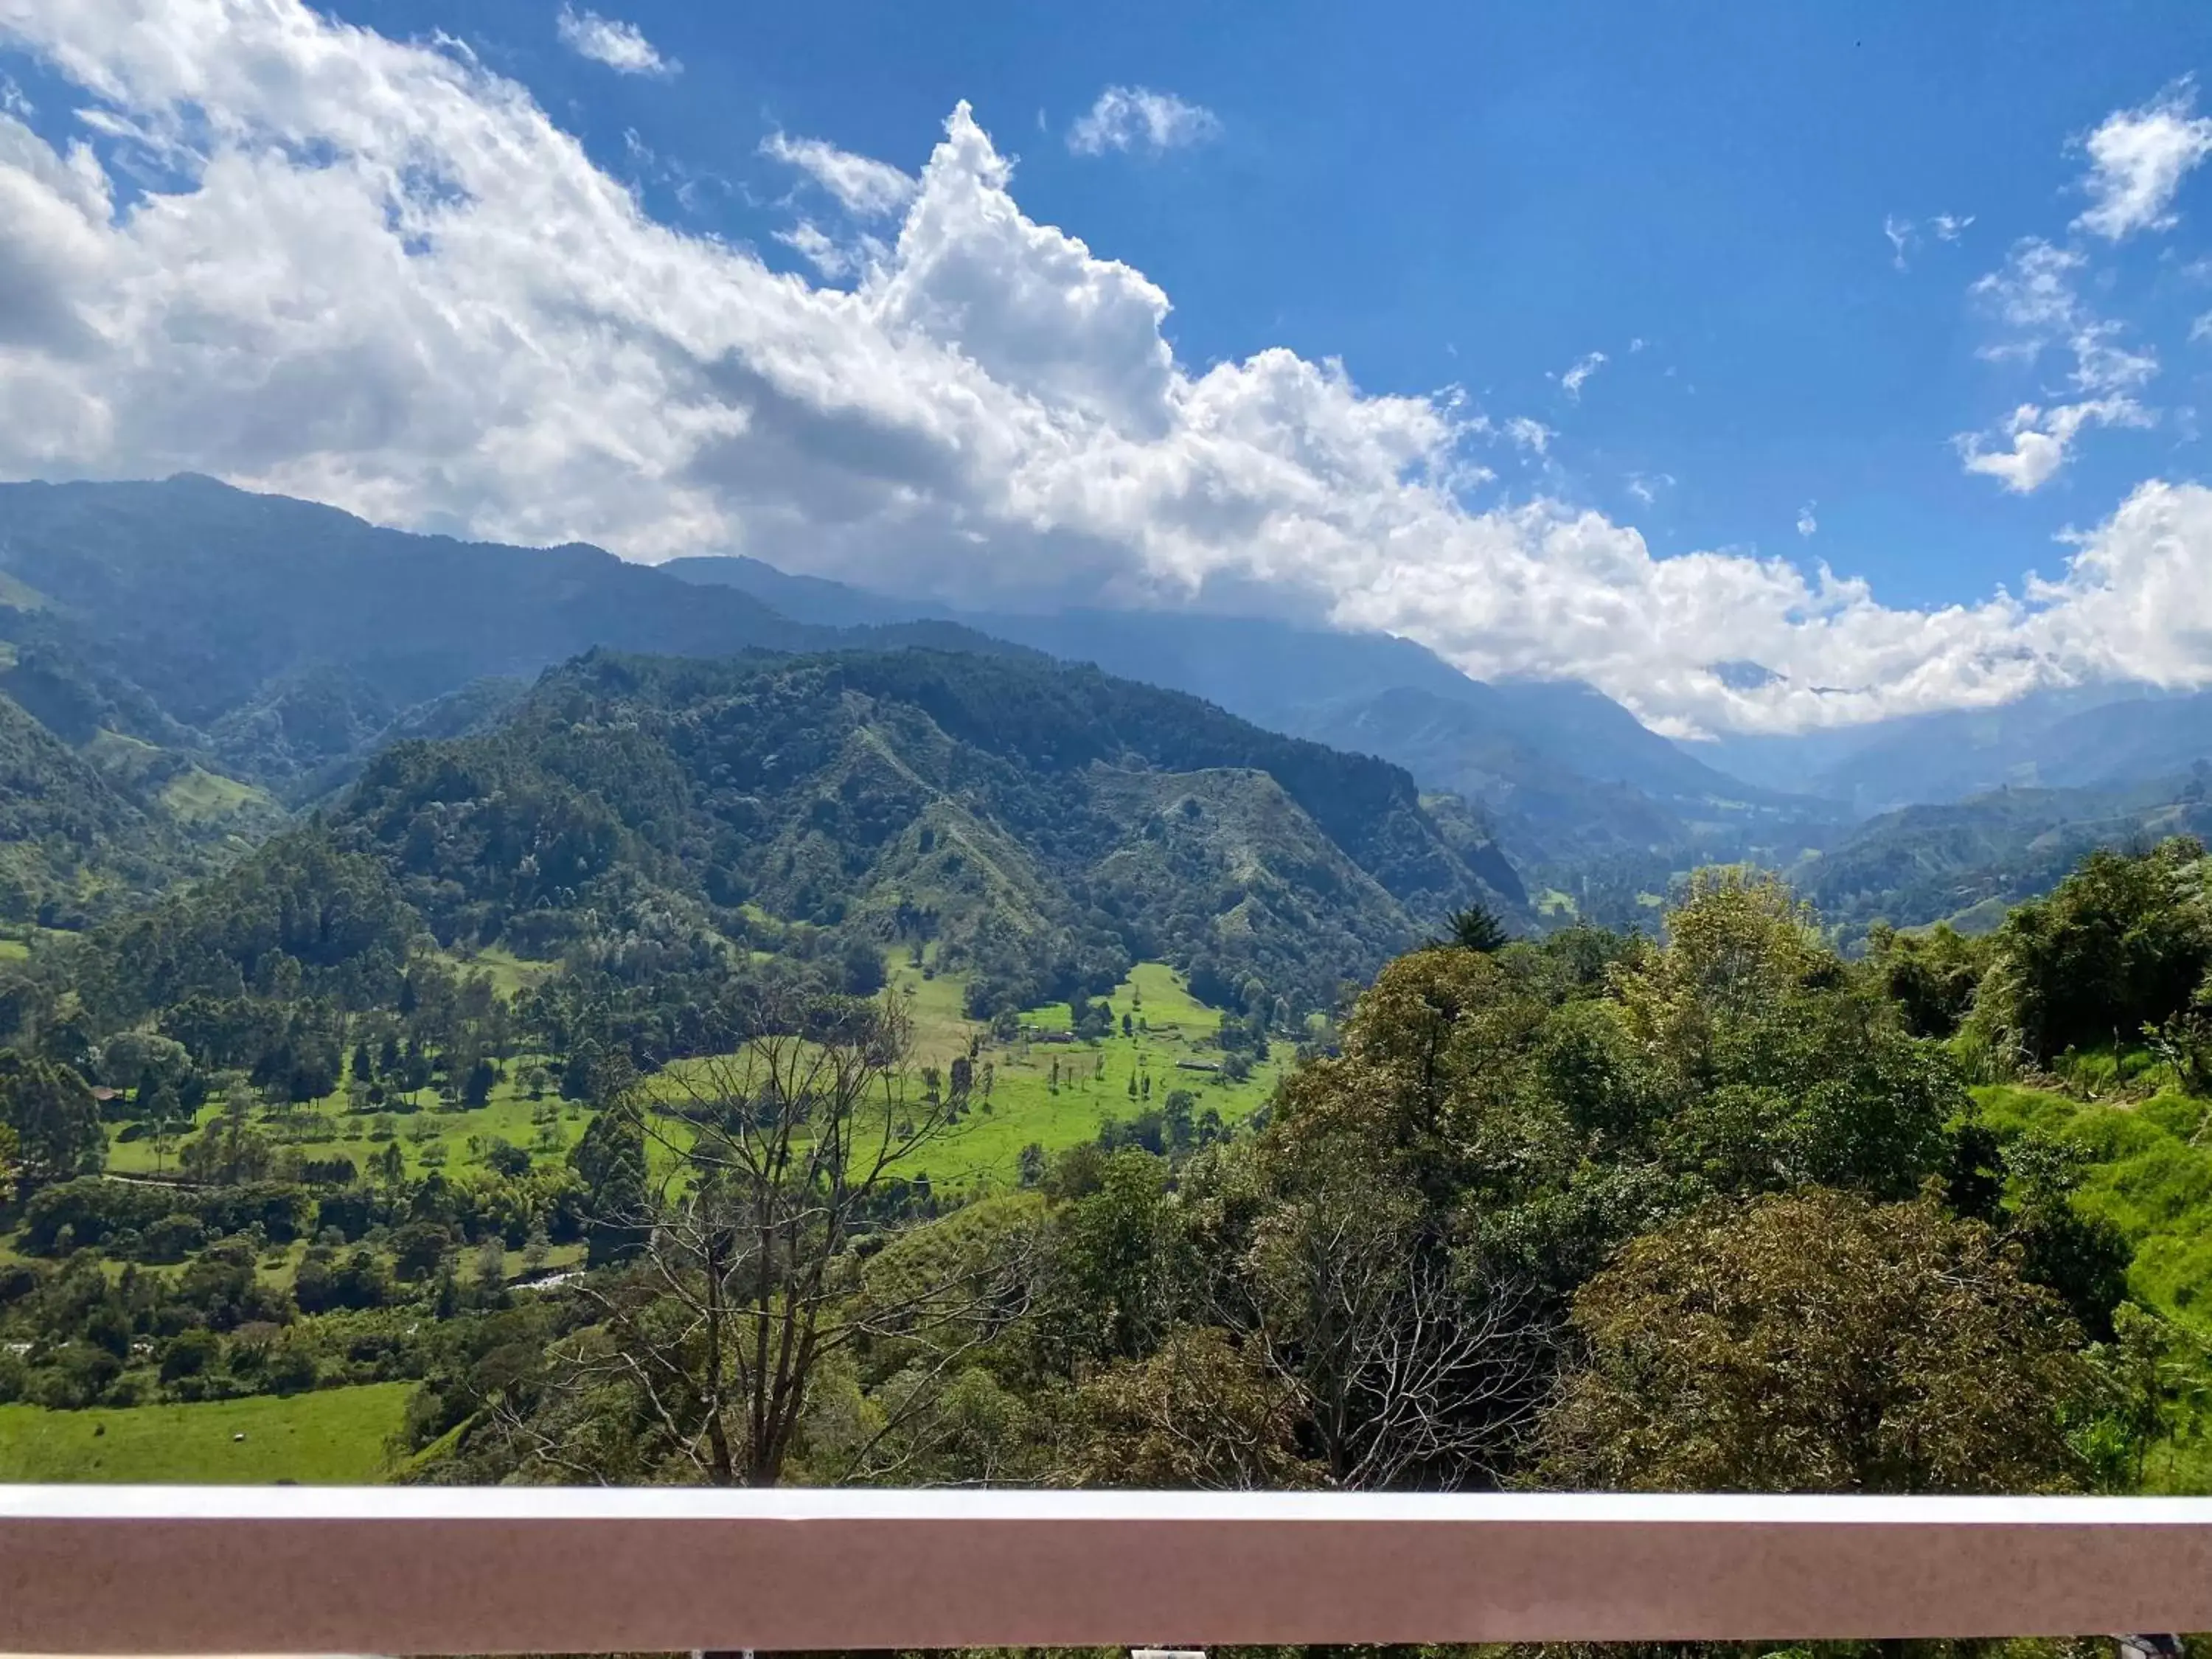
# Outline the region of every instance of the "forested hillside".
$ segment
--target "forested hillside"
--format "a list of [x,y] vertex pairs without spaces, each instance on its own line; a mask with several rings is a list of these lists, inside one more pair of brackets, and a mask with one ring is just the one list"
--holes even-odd
[[2212,805],[2206,799],[2212,768],[2202,761],[2191,775],[2097,789],[2003,789],[1954,804],[1916,805],[1881,815],[1859,826],[1837,846],[1796,867],[1793,879],[1845,939],[1856,940],[1875,921],[1912,927],[1948,920],[1976,931],[1995,927],[2014,903],[2046,892],[2093,848],[2144,848],[2174,835],[2212,836]]
[[1425,788],[1455,793],[1480,805],[1509,854],[1523,867],[1558,867],[1626,852],[1661,856],[1667,872],[1755,852],[1784,857],[1820,842],[1843,816],[1833,804],[1751,787],[1654,733],[1621,706],[1583,684],[1534,680],[1476,682],[1414,641],[1377,634],[1344,633],[1261,618],[1075,609],[1051,615],[960,612],[781,572],[755,559],[696,557],[673,561],[665,568],[704,587],[739,590],[791,615],[835,626],[937,617],[1129,678],[1196,694],[1263,726],[1387,759],[1409,770]]
[[704,592],[592,547],[523,548],[393,532],[318,503],[238,490],[210,479],[185,476],[157,483],[0,485],[0,644],[9,652],[0,687],[75,747],[117,732],[301,803],[330,788],[381,744],[428,721],[454,697],[480,708],[482,682],[524,678],[595,647],[713,656],[757,647],[786,650],[921,642],[985,652],[1015,648],[945,623],[873,631],[810,628],[735,590]]
[[1201,994],[1242,1006],[1251,977],[1300,1008],[1328,1007],[1339,980],[1361,978],[1454,908],[1477,898],[1512,911],[1522,898],[1510,867],[1490,848],[1455,849],[1395,769],[1261,732],[1192,699],[1042,662],[906,652],[715,663],[594,654],[544,679],[493,734],[444,744],[398,744],[374,761],[330,825],[337,843],[375,855],[441,941],[549,957],[579,950],[602,960],[705,961],[718,937],[771,948],[795,925],[876,951],[887,943],[932,942],[945,963],[969,971],[975,1013],[1107,989],[1138,959],[1164,958],[1188,973]]
[[[1577,927],[1516,943],[1479,910],[1381,969],[1340,1022],[1255,1006],[1205,1027],[1176,975],[1146,964],[1101,996],[965,1017],[976,976],[943,936],[881,942],[882,994],[846,988],[858,958],[730,957],[674,971],[687,994],[655,1053],[609,973],[455,949],[622,866],[650,884],[715,831],[721,788],[754,802],[763,847],[917,821],[914,802],[956,776],[972,804],[1012,814],[1012,757],[1066,839],[1029,860],[1041,880],[1161,799],[1140,781],[1205,777],[1223,716],[1166,711],[1100,675],[978,681],[922,655],[712,665],[596,657],[548,678],[497,736],[396,750],[327,826],[277,842],[221,881],[14,973],[0,1084],[14,1200],[0,1214],[0,1469],[222,1474],[221,1438],[178,1419],[155,1462],[153,1411],[222,1412],[258,1436],[323,1425],[298,1468],[422,1480],[971,1481],[1362,1489],[1540,1486],[1904,1492],[2202,1490],[2212,1257],[2170,1196],[2212,1097],[2212,860],[2184,840],[2135,858],[2100,853],[1984,939],[1880,932],[1867,961],[1845,961],[1773,877],[1713,869],[1690,884],[1658,940]],[[1361,793],[1343,760],[1290,746],[1249,770],[1294,808],[1301,789]],[[1386,880],[1422,890],[1387,770],[1367,794]],[[1123,719],[1140,708],[1174,772],[1139,768]],[[586,780],[634,781],[589,817]]]

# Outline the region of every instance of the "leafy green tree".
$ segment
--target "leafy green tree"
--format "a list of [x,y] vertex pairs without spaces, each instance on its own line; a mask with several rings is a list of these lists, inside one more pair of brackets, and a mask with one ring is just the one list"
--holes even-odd
[[1916,1035],[1939,1039],[1951,1036],[1972,1012],[1979,985],[1994,953],[1989,937],[1969,938],[1944,922],[1923,931],[1905,933],[1878,922],[1868,931],[1868,959],[1888,995],[1899,1004],[1908,1028]]
[[1081,1387],[1074,1400],[1070,1441],[1061,1474],[1073,1485],[1156,1489],[1278,1489],[1318,1485],[1321,1472],[1299,1453],[1300,1401],[1285,1380],[1220,1329],[1187,1326],[1171,1332],[1155,1352],[1107,1367]]
[[1972,1025],[2001,1052],[2042,1064],[2068,1048],[2135,1042],[2146,1024],[2158,1026],[2187,1008],[2212,965],[2212,898],[2208,898],[2208,864],[2201,843],[2178,836],[2141,855],[2095,850],[2048,896],[2015,907],[1995,935],[1990,968],[1981,983]]
[[1945,1126],[1971,1107],[1961,1079],[1944,1053],[1908,1031],[1898,1008],[1870,975],[1852,970],[1822,944],[1809,912],[1776,877],[1759,872],[1707,869],[1694,876],[1684,901],[1668,914],[1668,940],[1612,973],[1625,1029],[1658,1097],[1657,1142],[1667,1164],[1718,1192],[1745,1193],[1816,1182],[1902,1200],[1942,1165],[1948,1149]]
[[469,1108],[481,1108],[488,1103],[499,1077],[498,1068],[489,1057],[478,1057],[468,1069],[463,1083],[461,1098]]
[[243,1075],[231,1073],[224,1079],[222,1107],[216,1118],[180,1151],[179,1161],[185,1172],[197,1180],[234,1185],[266,1178],[274,1164],[274,1152],[265,1134],[253,1126],[253,1119],[261,1103],[256,1091]]
[[2092,1340],[2106,1343],[2115,1339],[2114,1316],[2125,1296],[2133,1250],[2124,1232],[2108,1218],[2083,1214],[2072,1201],[2083,1160],[2075,1148],[2031,1134],[2014,1141],[2002,1154],[2012,1194],[2003,1219],[2008,1237],[2019,1249],[2021,1270],[2027,1278],[2053,1291]]
[[1056,1221],[1048,1284],[1039,1304],[1043,1340],[1071,1369],[1083,1362],[1137,1358],[1148,1352],[1175,1321],[1180,1308],[1177,1215],[1165,1192],[1167,1165],[1143,1150],[1115,1151],[1098,1168],[1097,1189],[1064,1206]]
[[1929,1492],[2067,1491],[2081,1486],[2090,1473],[2066,1429],[2097,1405],[2100,1382],[2079,1349],[2080,1333],[2051,1293],[2028,1282],[1989,1227],[1951,1217],[1929,1200],[1882,1206],[1848,1194],[1809,1188],[1711,1207],[1638,1239],[1575,1297],[1573,1322],[1589,1352],[1547,1419],[1544,1479],[1563,1486],[1641,1490]]
[[106,1146],[97,1102],[78,1072],[59,1061],[0,1049],[0,1120],[13,1133],[12,1160],[17,1188],[25,1194],[41,1186],[99,1171],[104,1161]]
[[647,1227],[647,1171],[645,1131],[642,1117],[634,1103],[623,1100],[595,1115],[568,1161],[584,1183],[585,1231],[587,1264],[596,1268],[629,1258],[643,1246]]

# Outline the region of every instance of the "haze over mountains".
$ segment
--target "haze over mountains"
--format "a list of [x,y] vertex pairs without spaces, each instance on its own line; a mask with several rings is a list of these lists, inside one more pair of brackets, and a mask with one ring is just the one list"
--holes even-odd
[[2212,753],[2212,696],[2164,696],[2124,686],[2041,695],[1996,710],[1914,717],[1842,732],[1677,744],[1588,686],[1566,682],[1476,682],[1411,641],[1236,616],[1076,610],[1046,615],[954,611],[726,557],[638,566],[586,545],[526,549],[383,530],[336,509],[184,476],[157,483],[0,485],[0,691],[30,718],[9,717],[10,867],[28,902],[58,921],[92,914],[265,835],[290,811],[331,798],[383,747],[489,732],[512,714],[538,675],[595,649],[714,659],[746,653],[934,650],[1031,663],[1055,659],[1212,702],[1254,728],[1246,770],[1272,732],[1399,767],[1465,870],[1371,936],[1428,924],[1445,901],[1480,894],[1523,926],[1574,909],[1631,921],[1673,873],[1700,861],[1752,857],[1792,871],[1844,921],[1926,921],[2030,890],[2087,842],[2136,837],[2187,807],[2191,766]]

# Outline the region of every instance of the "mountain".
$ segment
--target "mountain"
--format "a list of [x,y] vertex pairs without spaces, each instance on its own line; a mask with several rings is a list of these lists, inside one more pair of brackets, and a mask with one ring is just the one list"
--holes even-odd
[[1687,746],[1692,753],[1764,785],[1837,799],[1863,817],[1916,803],[1955,801],[2002,787],[2074,788],[2150,780],[2185,770],[2197,760],[2212,757],[2212,693],[2168,693],[2142,685],[2109,684],[2036,693],[2001,707],[1911,716],[1849,729],[1780,737],[1736,737]]
[[80,752],[11,698],[0,694],[0,924],[74,928],[126,907],[205,868],[274,827],[281,813],[261,794],[125,736],[105,732]]
[[1160,957],[1187,970],[1200,994],[1242,1005],[1249,979],[1304,1007],[1332,1006],[1338,982],[1365,975],[1471,899],[1525,920],[1525,894],[1503,856],[1432,817],[1401,769],[1264,731],[1194,698],[1076,668],[1012,658],[911,650],[793,658],[654,659],[597,651],[544,677],[490,732],[452,741],[400,743],[377,756],[328,823],[339,848],[380,860],[441,940],[507,945],[523,955],[651,953],[688,961],[718,939],[793,947],[794,931],[871,945],[934,939],[939,962],[972,970],[971,1000],[981,1012],[1112,984],[1133,960]]
[[189,474],[161,482],[0,485],[0,640],[14,648],[0,687],[73,745],[108,730],[163,747],[296,799],[387,740],[415,710],[484,678],[528,678],[594,647],[712,657],[750,649],[816,650],[854,645],[921,643],[988,652],[1017,648],[947,623],[923,623],[888,629],[824,629],[796,622],[736,589],[705,591],[588,545],[522,548],[385,530],[325,505],[247,492]]
[[1477,682],[1415,642],[1389,635],[1316,629],[1265,618],[1078,609],[1049,616],[946,611],[830,581],[790,575],[755,559],[701,557],[674,560],[660,568],[699,586],[734,588],[793,614],[832,625],[931,615],[1123,677],[1191,692],[1263,726],[1372,754],[1407,768],[1424,786],[1480,801],[1515,859],[1540,865],[1614,853],[1717,845],[1724,855],[1778,832],[1791,852],[1838,817],[1826,804],[1792,799],[1728,775],[1648,729],[1624,708],[1579,682]]
[[1950,919],[1968,928],[1995,922],[2010,905],[2048,890],[2093,848],[2141,848],[2177,834],[2212,841],[2212,768],[2201,763],[2194,775],[2128,786],[2064,790],[2003,788],[1958,802],[1917,805],[1882,814],[1859,826],[1836,848],[1799,866],[1793,878],[1829,924],[1851,937],[1878,918],[1905,927]]

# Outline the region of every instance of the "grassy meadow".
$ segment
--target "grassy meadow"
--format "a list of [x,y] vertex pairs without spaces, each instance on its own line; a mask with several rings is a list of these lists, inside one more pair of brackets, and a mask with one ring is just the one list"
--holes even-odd
[[[1242,1083],[1231,1083],[1216,1073],[1180,1069],[1179,1060],[1215,1064],[1222,1056],[1212,1041],[1220,1017],[1191,996],[1175,971],[1164,963],[1139,963],[1107,998],[1115,1024],[1113,1036],[1091,1042],[1051,1040],[1072,1031],[1071,1011],[1066,1002],[1039,1006],[1021,1015],[1024,1035],[1009,1042],[995,1042],[962,1013],[963,981],[955,975],[930,977],[902,959],[892,970],[891,989],[906,1002],[915,1021],[917,1063],[945,1067],[977,1038],[975,1092],[969,1115],[916,1161],[936,1183],[1011,1182],[1023,1147],[1034,1142],[1052,1152],[1094,1139],[1104,1121],[1163,1106],[1169,1091],[1183,1088],[1196,1097],[1195,1115],[1213,1109],[1226,1125],[1243,1121],[1268,1100],[1283,1068],[1282,1050]],[[1121,1034],[1123,1015],[1130,1018],[1132,1034]],[[990,1088],[983,1093],[987,1063]]]
[[[902,1085],[910,1099],[922,1098],[924,1066],[944,1072],[975,1042],[976,1091],[966,1118],[916,1156],[911,1170],[940,1185],[1011,1184],[1024,1146],[1035,1143],[1053,1152],[1094,1138],[1104,1121],[1163,1106],[1169,1091],[1183,1088],[1195,1096],[1194,1116],[1212,1109],[1229,1126],[1246,1120],[1273,1095],[1286,1048],[1239,1083],[1177,1063],[1218,1064],[1222,1054],[1212,1041],[1220,1017],[1191,996],[1175,970],[1160,963],[1140,963],[1107,998],[1114,1016],[1113,1035],[1094,1042],[1071,1041],[1071,1011],[1064,1001],[1024,1011],[1019,1036],[1002,1043],[964,1014],[964,976],[916,968],[902,952],[892,952],[889,987],[913,1017],[915,1062]],[[483,1107],[451,1110],[425,1089],[415,1110],[351,1111],[344,1089],[297,1109],[289,1128],[281,1120],[267,1125],[307,1159],[350,1158],[361,1169],[388,1144],[399,1146],[410,1177],[436,1167],[452,1176],[479,1166],[497,1140],[526,1149],[541,1160],[562,1158],[583,1135],[589,1113],[549,1085],[533,1099],[529,1079],[541,1060],[525,1054],[511,1061]],[[106,1166],[116,1174],[149,1176],[174,1170],[175,1153],[146,1137],[112,1141]],[[513,994],[554,969],[489,951],[467,958],[466,968],[489,973],[501,992]],[[653,1087],[665,1097],[678,1094],[686,1066],[680,1061]],[[203,1108],[195,1128],[220,1116],[219,1100]],[[379,1120],[389,1120],[390,1139],[374,1138]]]
[[400,1427],[412,1383],[387,1382],[284,1396],[261,1395],[196,1404],[56,1411],[27,1405],[0,1405],[0,1481],[230,1484],[365,1484],[391,1473],[387,1445]]
[[[2137,1299],[2212,1342],[2212,1103],[2167,1089],[2142,1099],[2081,1100],[2058,1092],[2017,1085],[1996,1085],[1975,1090],[1985,1120],[2002,1133],[2032,1131],[2080,1150],[2083,1161],[2074,1202],[2082,1212],[2111,1219],[2135,1247],[2129,1285]],[[2212,1493],[2212,1401],[2183,1432],[2152,1450],[2145,1472],[2147,1490],[2180,1494]]]

